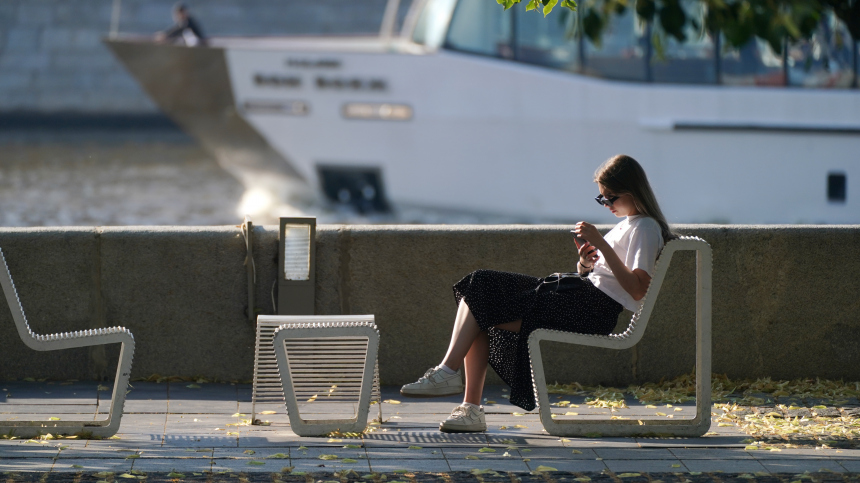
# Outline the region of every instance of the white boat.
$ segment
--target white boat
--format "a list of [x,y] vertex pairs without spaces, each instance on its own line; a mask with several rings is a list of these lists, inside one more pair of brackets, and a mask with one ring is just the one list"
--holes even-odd
[[[756,43],[741,51],[727,51],[704,36],[680,46],[669,42],[659,57],[652,51],[651,32],[627,14],[611,24],[601,48],[567,34],[577,26],[575,15],[548,17],[514,8],[506,12],[489,0],[416,0],[399,34],[367,37],[213,38],[205,48],[167,45],[126,37],[107,42],[157,104],[251,187],[246,202],[266,201],[257,186],[284,198],[304,186],[367,211],[410,206],[511,216],[529,220],[595,219],[593,171],[602,161],[619,152],[631,155],[643,163],[670,222],[860,224],[860,91],[849,86],[857,73],[825,37],[787,51],[782,59]],[[273,177],[273,172],[301,181],[283,192],[283,177]]]

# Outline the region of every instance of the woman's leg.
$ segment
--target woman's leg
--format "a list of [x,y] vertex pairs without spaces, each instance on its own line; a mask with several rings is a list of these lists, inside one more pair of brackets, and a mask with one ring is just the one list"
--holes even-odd
[[[465,392],[463,401],[477,405],[481,404],[483,388],[487,371],[489,354],[489,334],[485,331],[481,331],[472,344],[464,360]],[[494,327],[519,333],[523,321],[519,320],[510,323],[500,324]]]
[[481,331],[465,300],[461,300],[455,320],[453,332],[446,355],[442,362],[445,365],[449,368],[456,371],[462,366],[463,361],[476,338]]
[[[457,370],[464,365],[465,387],[465,402],[480,405],[485,378],[487,370],[489,353],[489,337],[487,333],[481,330],[464,299],[460,304],[454,326],[453,332],[448,351],[442,363],[451,369]],[[522,321],[516,321],[497,325],[498,328],[515,332],[519,332]]]
[[465,391],[464,396],[464,402],[481,405],[482,393],[488,365],[489,349],[489,337],[487,332],[483,331],[475,338],[464,360]]

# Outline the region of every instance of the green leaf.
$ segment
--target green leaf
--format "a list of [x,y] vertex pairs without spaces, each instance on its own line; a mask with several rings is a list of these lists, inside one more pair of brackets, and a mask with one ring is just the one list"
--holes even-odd
[[496,451],[495,449],[487,447],[484,447],[479,449],[479,452],[484,453],[495,453]]
[[185,474],[176,472],[174,471],[172,471],[166,475],[169,478],[185,478],[186,476]]
[[323,454],[319,456],[319,459],[324,460],[336,460],[339,458],[335,455],[331,454]]
[[132,479],[136,479],[138,478],[134,475],[127,473],[125,473],[117,476],[119,477],[118,478]]
[[260,466],[265,465],[265,462],[261,461],[252,460],[247,462],[247,465],[256,466]]
[[411,450],[419,450],[424,449],[420,446],[409,446],[408,449]]
[[69,467],[73,468],[83,468],[83,466],[81,465],[74,464]]
[[285,454],[281,453],[277,453],[266,457],[269,459],[286,459],[289,457]]
[[544,4],[543,13],[545,17],[550,13],[557,4],[559,0],[547,0],[549,1],[544,1]]
[[538,0],[531,0],[527,3],[526,7],[526,11],[531,11],[536,9],[538,5]]
[[573,0],[562,0],[561,5],[561,7],[566,8],[570,10],[575,12],[577,9],[577,3]]
[[538,472],[551,472],[558,471],[556,468],[542,465],[539,465],[537,469],[535,470]]
[[342,461],[342,463],[357,463],[357,460],[349,458],[344,458]]

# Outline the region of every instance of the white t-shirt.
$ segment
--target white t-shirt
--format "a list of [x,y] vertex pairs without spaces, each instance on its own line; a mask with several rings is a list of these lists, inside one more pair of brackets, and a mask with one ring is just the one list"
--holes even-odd
[[[626,267],[632,270],[641,269],[653,277],[657,257],[664,244],[660,225],[653,218],[640,215],[633,215],[620,222],[609,232],[604,237]],[[615,276],[605,261],[606,257],[602,256],[595,264],[593,271],[589,274],[589,278],[595,286],[626,308],[634,312],[639,309],[641,302],[635,300],[627,291],[623,289]]]

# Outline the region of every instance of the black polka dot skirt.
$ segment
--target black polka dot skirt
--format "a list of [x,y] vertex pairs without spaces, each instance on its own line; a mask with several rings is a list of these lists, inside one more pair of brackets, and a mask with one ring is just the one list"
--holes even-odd
[[[530,333],[539,328],[544,328],[588,334],[608,334],[612,331],[623,308],[620,304],[588,282],[575,290],[563,292],[535,292],[544,279],[521,274],[488,270],[478,270],[461,279],[453,288],[457,304],[464,300],[475,317],[480,328],[488,333],[490,339],[489,364],[511,388],[510,403],[527,410],[536,408],[527,341]],[[522,319],[522,327],[519,333],[495,328],[495,325],[511,322]]]

